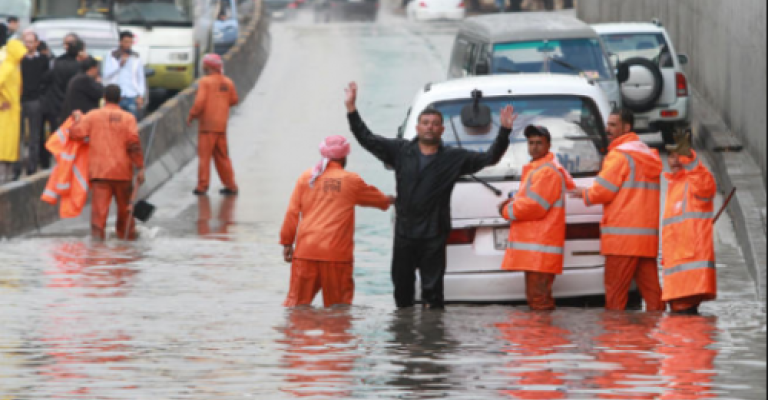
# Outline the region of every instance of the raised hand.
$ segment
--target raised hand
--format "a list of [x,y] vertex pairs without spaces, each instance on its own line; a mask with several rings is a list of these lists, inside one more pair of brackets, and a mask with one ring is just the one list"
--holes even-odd
[[512,129],[515,120],[517,119],[518,115],[514,113],[514,106],[508,105],[501,110],[500,119],[501,126],[507,129]]
[[356,103],[358,86],[355,82],[351,82],[345,90],[346,95],[345,100],[345,105],[349,113],[356,111]]

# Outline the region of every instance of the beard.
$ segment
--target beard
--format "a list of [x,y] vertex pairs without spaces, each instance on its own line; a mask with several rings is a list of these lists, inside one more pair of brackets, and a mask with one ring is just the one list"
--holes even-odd
[[419,143],[430,146],[434,146],[439,145],[442,141],[442,140],[439,135],[434,135],[434,137],[432,138],[428,138],[423,136],[419,136],[418,139]]

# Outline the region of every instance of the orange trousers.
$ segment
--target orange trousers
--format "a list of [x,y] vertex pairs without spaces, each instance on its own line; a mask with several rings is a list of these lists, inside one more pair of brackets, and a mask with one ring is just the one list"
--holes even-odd
[[646,311],[664,311],[666,307],[662,299],[662,292],[659,281],[657,260],[652,258],[628,256],[606,255],[604,284],[606,293],[606,310],[625,310],[632,281],[635,281],[646,304]]
[[528,304],[531,310],[536,311],[542,311],[553,310],[556,308],[554,299],[552,293],[552,289],[555,279],[555,274],[527,271],[525,272],[526,290],[526,295]]
[[328,262],[298,259],[294,259],[292,265],[289,293],[283,305],[287,307],[292,307],[311,304],[318,292],[322,290],[325,308],[335,305],[352,305],[354,294],[353,263]]
[[706,296],[702,295],[695,295],[697,296],[692,296],[676,299],[669,301],[670,306],[670,310],[674,312],[678,312],[687,311],[699,307],[701,303],[705,300]]
[[228,147],[226,133],[212,132],[200,132],[198,139],[198,154],[199,160],[198,181],[197,190],[204,192],[208,190],[210,182],[210,170],[211,159],[212,157],[219,177],[225,187],[234,191],[238,190],[234,177],[234,171],[228,153]]
[[129,206],[133,187],[131,181],[101,180],[92,180],[90,183],[92,192],[91,203],[91,227],[92,237],[99,240],[104,240],[106,236],[105,231],[110,206],[113,196],[117,205],[117,219],[116,228],[117,236],[122,239],[126,239],[125,234],[127,229],[129,239],[135,239],[136,237],[134,218],[130,214]]

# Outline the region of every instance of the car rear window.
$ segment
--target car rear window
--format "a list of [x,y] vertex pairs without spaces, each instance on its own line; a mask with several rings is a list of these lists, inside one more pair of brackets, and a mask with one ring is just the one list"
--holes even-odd
[[612,78],[608,63],[598,39],[584,39],[545,40],[494,44],[492,70],[494,74],[511,73],[535,73],[548,72],[575,75],[581,75],[595,79],[608,79]]
[[602,36],[605,46],[609,52],[617,55],[622,62],[631,58],[639,57],[651,60],[659,66],[665,68],[670,68],[674,66],[672,57],[669,54],[669,50],[664,35],[660,33],[625,33],[620,34],[610,34]]
[[498,180],[519,179],[524,165],[530,161],[526,140],[523,133],[525,127],[532,124],[546,126],[552,135],[552,144],[551,151],[556,154],[560,163],[575,176],[591,176],[596,174],[601,167],[602,156],[597,147],[603,143],[604,131],[601,117],[591,100],[575,96],[518,96],[506,97],[483,98],[482,103],[490,107],[492,112],[492,126],[485,129],[474,129],[465,127],[461,121],[461,109],[473,101],[469,99],[455,100],[435,103],[431,106],[443,113],[445,129],[443,139],[445,146],[460,147],[477,151],[486,151],[494,141],[498,132],[500,109],[512,103],[518,116],[510,137],[511,144],[502,160],[495,166],[489,167],[480,172],[477,176]]

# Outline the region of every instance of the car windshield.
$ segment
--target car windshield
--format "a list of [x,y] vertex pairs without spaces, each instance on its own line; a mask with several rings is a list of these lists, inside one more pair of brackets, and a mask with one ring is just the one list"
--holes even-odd
[[143,0],[145,1],[128,1],[116,3],[114,8],[115,18],[118,23],[125,24],[145,24],[175,26],[193,26],[192,10],[188,0],[177,2],[167,0],[161,1]]
[[595,79],[611,79],[611,75],[607,60],[598,39],[565,39],[561,40],[550,40],[502,43],[494,45],[493,52],[492,72],[496,74],[509,73],[536,73],[547,72],[586,76]]
[[21,18],[29,17],[31,10],[31,0],[2,0],[0,3],[0,16],[6,17],[11,16],[15,16]]
[[62,44],[65,36],[71,33],[76,33],[85,43],[87,49],[93,46],[98,46],[104,44],[108,44],[113,47],[118,41],[116,32],[105,29],[91,29],[80,27],[70,26],[52,27],[48,27],[37,25],[33,25],[33,29],[37,32],[41,40],[46,41],[49,46],[56,46]]
[[605,45],[608,51],[618,56],[623,61],[632,58],[639,57],[651,60],[659,66],[665,68],[674,67],[672,58],[669,54],[669,50],[664,35],[660,33],[630,33],[628,34],[610,34],[602,36]]
[[493,180],[510,179],[520,179],[523,166],[530,161],[526,140],[523,133],[525,127],[532,124],[546,126],[552,135],[551,151],[556,154],[560,163],[574,176],[593,176],[600,170],[602,157],[598,149],[598,143],[603,143],[603,127],[599,113],[592,102],[576,96],[539,96],[519,97],[484,98],[481,103],[490,107],[492,112],[492,125],[484,129],[468,128],[463,125],[461,119],[461,109],[472,103],[472,99],[446,101],[431,105],[443,114],[445,122],[444,145],[479,151],[487,151],[495,139],[499,128],[499,114],[501,109],[508,104],[512,104],[518,116],[510,137],[511,144],[502,160],[495,166],[489,167],[475,175]]

